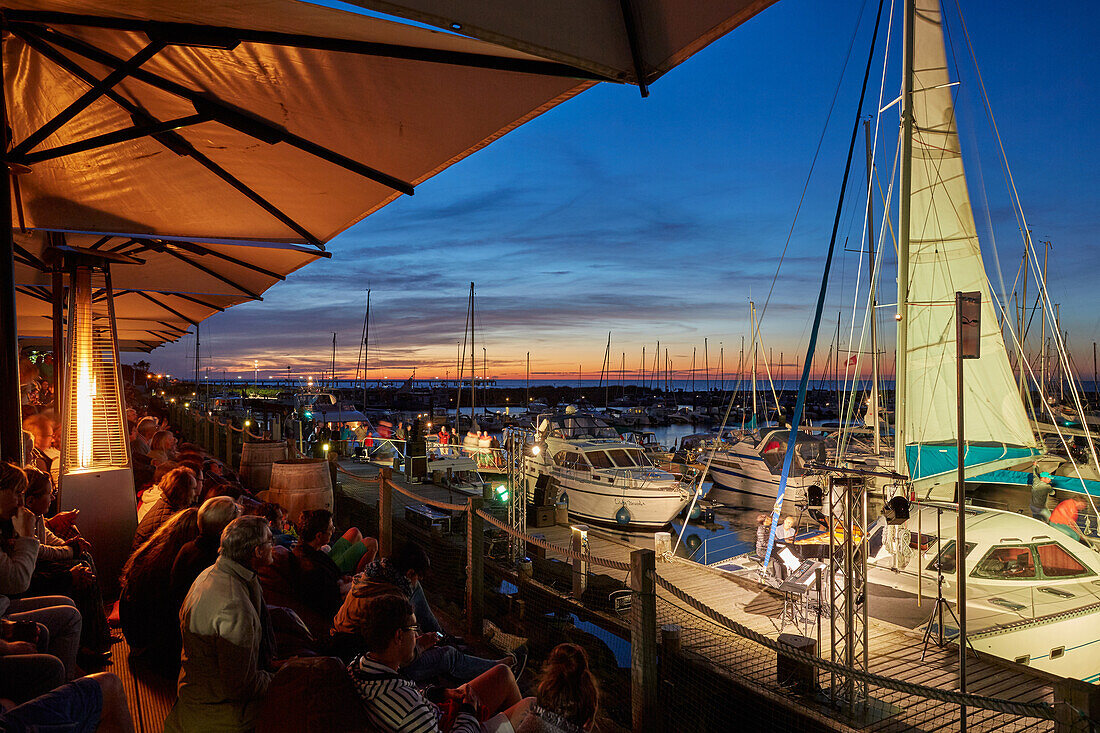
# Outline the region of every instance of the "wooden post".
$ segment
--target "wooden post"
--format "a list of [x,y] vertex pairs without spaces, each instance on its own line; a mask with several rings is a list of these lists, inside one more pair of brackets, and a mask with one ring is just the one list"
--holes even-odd
[[382,558],[389,558],[392,553],[392,490],[388,483],[392,477],[392,469],[383,466],[379,472],[378,512],[379,538],[379,553]]
[[[572,564],[572,595],[575,600],[580,601],[587,587],[587,579],[588,563],[573,557]],[[582,554],[586,552],[588,526],[584,525],[571,525],[571,548],[574,553]]]
[[633,731],[651,730],[656,717],[657,693],[657,638],[655,582],[649,573],[655,572],[655,552],[648,549],[638,549],[631,553],[631,570],[630,579],[632,592],[631,607],[631,700]]
[[278,441],[282,439],[282,428],[279,414],[275,414],[272,419],[272,440]]
[[472,638],[480,638],[482,634],[482,624],[484,600],[484,571],[483,567],[484,559],[483,543],[484,539],[483,519],[477,513],[483,506],[483,498],[475,496],[467,499],[467,566],[466,601],[467,635]]
[[1066,678],[1054,683],[1054,695],[1057,717],[1055,724],[1055,733],[1085,733],[1094,729],[1089,722],[1100,719],[1100,687],[1076,679]]
[[225,463],[232,469],[236,470],[239,466],[233,466],[233,430],[232,423],[230,422],[226,425],[225,446],[225,450],[226,454],[225,459]]

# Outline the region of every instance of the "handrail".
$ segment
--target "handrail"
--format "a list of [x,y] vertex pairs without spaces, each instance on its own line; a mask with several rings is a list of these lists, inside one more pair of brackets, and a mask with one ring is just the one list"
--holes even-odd
[[527,542],[551,551],[556,552],[572,559],[630,573],[631,567],[629,563],[604,558],[588,553],[578,553],[568,548],[553,544],[547,541],[521,532],[500,521],[483,510],[478,510],[478,514],[483,520],[508,533]]

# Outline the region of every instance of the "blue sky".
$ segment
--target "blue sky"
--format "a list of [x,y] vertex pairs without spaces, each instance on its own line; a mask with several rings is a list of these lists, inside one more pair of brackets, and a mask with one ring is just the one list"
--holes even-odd
[[[476,282],[479,368],[485,346],[490,376],[522,376],[527,351],[535,374],[598,375],[609,330],[614,364],[637,370],[642,344],[667,346],[675,370],[686,375],[694,346],[700,370],[704,338],[709,340],[712,370],[723,347],[727,371],[735,372],[741,339],[748,334],[748,299],[764,302],[793,222],[791,243],[762,326],[763,345],[791,369],[804,353],[870,35],[870,21],[859,4],[782,0],[654,83],[647,100],[633,87],[600,85],[538,118],[439,175],[333,240],[331,261],[318,261],[267,292],[264,302],[238,306],[203,323],[203,366],[249,376],[255,359],[262,373],[316,374],[330,362],[332,331],[339,333],[338,367],[349,375],[355,369],[366,287],[372,288],[371,375],[392,377],[455,375],[456,342],[462,339],[469,282]],[[1091,343],[1100,336],[1100,317],[1093,298],[1100,257],[1093,245],[1100,187],[1094,138],[1100,57],[1093,35],[1100,26],[1100,10],[1090,2],[1038,3],[989,0],[963,3],[963,12],[1021,199],[1036,239],[1053,242],[1049,283],[1081,365],[1091,365]],[[988,121],[981,110],[973,68],[960,57],[960,127],[976,218],[984,236],[987,211],[998,250],[982,239],[988,270],[999,260],[1005,280],[1012,282],[1023,251]],[[843,251],[835,265],[818,357],[826,354],[839,310],[850,310],[858,255]],[[190,375],[195,340],[190,336],[149,356],[155,370]],[[795,215],[854,32],[855,44],[797,223]],[[862,230],[858,203],[843,218],[840,237],[857,250]],[[966,50],[952,0],[947,17],[956,54]],[[884,97],[898,95],[897,64],[892,62]],[[896,135],[896,111],[882,115],[886,140]],[[883,276],[882,301],[892,303],[893,276]],[[851,179],[858,190],[864,186],[862,156]],[[877,98],[879,60],[872,74],[870,99]]]

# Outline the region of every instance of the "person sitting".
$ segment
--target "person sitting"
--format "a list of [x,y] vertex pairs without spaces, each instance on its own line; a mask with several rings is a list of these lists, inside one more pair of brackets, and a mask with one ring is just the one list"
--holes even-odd
[[324,550],[330,541],[334,530],[332,513],[326,509],[304,511],[298,525],[299,541],[292,552],[297,564],[295,583],[300,601],[324,617],[331,618],[337,613],[350,586],[349,580]]
[[135,658],[149,661],[157,671],[168,676],[175,676],[181,640],[176,632],[178,609],[167,587],[176,557],[183,546],[198,536],[197,509],[192,507],[181,511],[174,515],[146,542],[133,553],[123,567],[120,579],[119,617],[123,632]]
[[795,517],[788,516],[783,519],[782,525],[776,528],[776,542],[785,544],[794,539],[797,533],[795,526]]
[[27,483],[26,475],[23,469],[11,463],[1,463],[0,468],[0,614],[10,621],[30,621],[39,625],[35,636],[41,650],[46,650],[64,665],[67,680],[77,675],[77,656],[80,644],[82,617],[69,598],[62,596],[35,596],[12,599],[8,596],[27,593],[36,563],[40,543],[35,534],[36,516],[23,505]]
[[516,729],[516,733],[581,733],[592,729],[599,703],[599,688],[590,670],[587,654],[581,646],[571,643],[562,643],[553,649],[544,664],[540,681],[536,689],[535,702],[531,707],[528,714]]
[[156,531],[171,517],[178,512],[191,506],[195,503],[198,493],[198,485],[195,475],[189,468],[179,467],[171,471],[162,478],[160,485],[163,495],[140,521],[135,532],[132,549],[136,549],[151,538]]
[[415,658],[401,671],[417,682],[427,682],[445,673],[459,680],[469,680],[500,664],[511,666],[517,676],[522,673],[527,657],[526,647],[521,647],[507,657],[499,660],[490,660],[468,655],[451,646],[437,643],[442,633],[442,628],[433,614],[420,584],[430,569],[430,559],[420,546],[412,542],[404,542],[389,558],[368,564],[354,579],[351,590],[347,593],[333,623],[332,648],[335,654],[346,660],[363,650],[363,638],[358,631],[371,623],[368,608],[371,598],[383,595],[399,595],[409,600],[416,612],[424,633],[419,642]]
[[181,466],[177,462],[168,461],[157,465],[154,470],[151,485],[140,493],[137,511],[137,516],[139,523],[152,508],[163,496],[163,491],[159,484],[169,472]]
[[0,704],[0,731],[96,731],[100,733],[133,733],[135,727],[121,680],[112,673],[95,673],[62,685],[19,705],[5,709]]
[[269,524],[261,517],[243,516],[230,523],[222,534],[218,561],[198,576],[187,595],[179,615],[183,649],[177,699],[165,723],[166,733],[202,730],[247,731],[253,728],[272,675],[267,668],[270,661],[261,658],[266,612],[256,569],[271,563],[274,544]]
[[81,645],[82,665],[86,668],[91,664],[102,664],[107,661],[112,640],[96,575],[94,561],[90,553],[91,545],[80,535],[67,541],[56,536],[47,526],[43,517],[56,493],[49,475],[35,467],[24,468],[28,481],[25,498],[25,507],[35,515],[35,536],[40,542],[35,569],[26,596],[56,595],[71,598],[82,617]]
[[364,537],[358,528],[353,527],[349,529],[331,545],[328,555],[344,574],[350,574],[356,572],[361,566],[374,561],[378,550],[378,542],[374,538]]
[[429,701],[412,681],[398,672],[412,662],[422,635],[412,607],[406,598],[395,595],[382,595],[371,599],[367,609],[368,622],[358,629],[364,640],[366,651],[352,660],[347,669],[366,709],[368,718],[378,729],[390,731],[473,733],[514,729],[524,717],[534,700],[522,697],[511,670],[503,664],[497,665],[458,688],[444,691],[438,704]]
[[147,416],[141,418],[136,425],[134,438],[131,443],[131,447],[132,453],[147,457],[151,449],[151,441],[158,429],[159,421],[154,417]]
[[33,447],[26,464],[31,465],[51,475],[55,483],[58,478],[60,466],[60,453],[56,446],[56,422],[48,413],[38,413],[24,418],[22,422],[22,429],[31,434],[33,441]]
[[153,436],[150,441],[150,449],[147,455],[150,460],[156,465],[163,462],[177,460],[177,456],[176,447],[178,442],[175,436],[169,430],[159,430]]
[[756,518],[757,525],[755,535],[755,555],[762,561],[767,552],[768,538],[770,530],[767,523],[768,515],[761,513]]
[[11,635],[12,639],[0,639],[0,709],[3,705],[3,700],[9,700],[17,704],[34,698],[65,683],[67,677],[63,663],[55,656],[38,652],[36,636],[39,632],[39,625],[32,623],[24,628],[29,634],[27,639],[16,639],[17,629],[14,621],[0,621],[0,635]]
[[171,568],[170,583],[172,596],[176,599],[177,607],[181,605],[195,579],[204,570],[214,564],[217,559],[221,535],[225,527],[240,515],[240,510],[235,501],[228,497],[213,497],[205,501],[199,508],[197,514],[197,521],[199,536],[183,545],[177,554]]

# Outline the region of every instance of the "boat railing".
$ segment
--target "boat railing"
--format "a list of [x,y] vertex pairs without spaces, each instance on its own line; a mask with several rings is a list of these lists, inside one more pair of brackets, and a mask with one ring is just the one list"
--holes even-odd
[[708,566],[714,563],[723,562],[739,554],[744,550],[745,542],[734,534],[726,534],[705,538],[699,546],[694,549],[688,559]]

